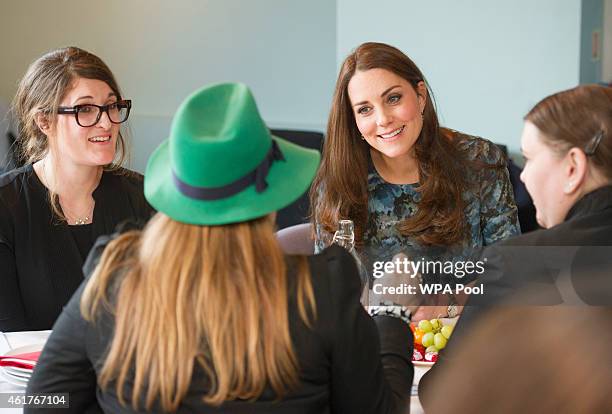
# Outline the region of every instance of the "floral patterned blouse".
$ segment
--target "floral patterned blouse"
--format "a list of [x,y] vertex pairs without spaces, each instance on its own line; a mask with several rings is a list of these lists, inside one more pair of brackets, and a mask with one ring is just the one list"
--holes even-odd
[[[413,260],[457,261],[472,258],[479,248],[516,235],[520,234],[517,210],[507,169],[481,168],[468,169],[468,189],[464,192],[463,197],[466,202],[465,217],[469,225],[470,237],[461,243],[453,246],[425,246],[412,239],[399,234],[396,224],[413,215],[418,207],[420,195],[416,190],[416,184],[392,184],[385,181],[372,166],[368,175],[368,221],[364,235],[364,246],[358,252],[367,267],[375,261],[389,261],[398,253],[403,253]],[[500,149],[488,140],[463,134],[457,133],[461,148],[466,151],[470,160],[479,160],[493,165],[499,162],[503,155]],[[316,229],[315,252],[323,250],[332,238],[317,225]]]

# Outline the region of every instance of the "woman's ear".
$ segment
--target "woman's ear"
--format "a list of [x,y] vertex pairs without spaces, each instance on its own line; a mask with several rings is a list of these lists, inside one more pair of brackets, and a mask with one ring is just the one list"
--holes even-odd
[[420,112],[423,113],[427,101],[427,97],[428,91],[424,81],[419,81],[416,86],[416,91],[418,99]]
[[50,135],[49,134],[51,130],[51,123],[48,116],[40,112],[36,114],[35,120],[36,124],[43,134],[48,135]]
[[573,147],[568,152],[566,156],[567,161],[566,170],[566,184],[564,188],[565,194],[569,195],[574,193],[582,186],[585,181],[587,173],[588,165],[587,157],[583,151],[577,147]]

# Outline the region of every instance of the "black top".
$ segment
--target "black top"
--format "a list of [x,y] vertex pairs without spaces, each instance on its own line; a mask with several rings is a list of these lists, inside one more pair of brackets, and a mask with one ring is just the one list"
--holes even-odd
[[[421,380],[419,386],[419,395],[424,408],[439,395],[436,385],[436,378],[453,368],[453,358],[458,346],[480,318],[501,303],[523,305],[581,305],[612,306],[612,216],[612,185],[595,190],[586,195],[571,208],[564,222],[551,228],[536,231],[501,242],[486,249],[482,256],[490,261],[481,277],[486,295],[470,297],[453,332],[453,336],[435,364]],[[576,338],[565,338],[572,341]],[[511,356],[499,355],[503,358]]]
[[93,228],[92,224],[88,224],[84,225],[70,225],[69,228],[72,236],[74,240],[82,260],[85,261],[93,245],[95,240],[93,237]]
[[[83,253],[98,236],[111,233],[119,223],[127,219],[147,220],[153,211],[144,198],[142,176],[127,170],[103,173],[99,185],[93,193],[95,204],[93,221],[88,239],[77,236],[80,241],[76,242],[70,230],[73,226],[58,222],[53,216],[48,200],[48,191],[38,178],[31,164],[0,175],[0,331],[13,331],[50,329],[66,303],[82,281]],[[73,229],[78,232],[88,230],[82,229]]]
[[[412,357],[412,334],[408,325],[399,319],[387,316],[369,317],[359,302],[360,290],[360,278],[352,256],[339,246],[333,246],[318,255],[308,257],[317,311],[316,321],[311,330],[302,322],[292,292],[289,307],[290,330],[300,369],[300,385],[281,401],[275,401],[276,396],[268,386],[256,401],[229,401],[217,408],[204,404],[202,398],[208,387],[205,374],[199,364],[194,364],[193,378],[187,394],[177,413],[258,413],[323,414],[328,413],[367,414],[408,413],[413,376]],[[113,387],[102,391],[96,383],[106,349],[109,345],[114,327],[113,316],[103,310],[95,325],[82,319],[79,307],[84,282],[60,316],[46,345],[28,385],[27,393],[66,392],[70,394],[70,408],[61,411],[67,413],[97,412],[116,413],[135,413],[130,407],[121,407]],[[288,266],[288,286],[295,279],[294,266]],[[132,380],[128,379],[124,395],[130,401]],[[26,413],[39,412],[31,408],[25,408]]]

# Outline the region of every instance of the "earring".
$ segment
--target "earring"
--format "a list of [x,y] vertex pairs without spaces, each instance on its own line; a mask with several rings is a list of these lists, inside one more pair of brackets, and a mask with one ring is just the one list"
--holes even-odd
[[361,139],[365,141],[365,137],[362,135],[361,134]]
[[565,187],[565,191],[568,192],[572,190],[574,184],[573,181],[569,181]]

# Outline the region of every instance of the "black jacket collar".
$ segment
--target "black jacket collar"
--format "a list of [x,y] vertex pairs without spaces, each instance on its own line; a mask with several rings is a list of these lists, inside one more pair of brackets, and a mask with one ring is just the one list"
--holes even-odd
[[603,186],[585,195],[572,206],[566,217],[565,221],[581,217],[582,216],[595,213],[612,208],[612,186]]

